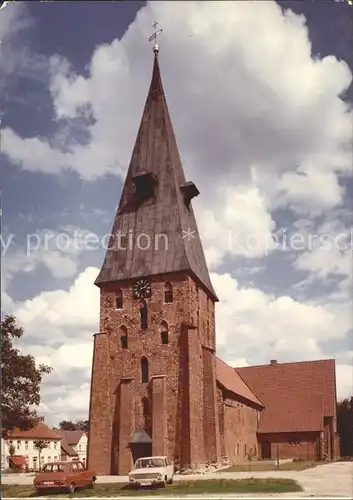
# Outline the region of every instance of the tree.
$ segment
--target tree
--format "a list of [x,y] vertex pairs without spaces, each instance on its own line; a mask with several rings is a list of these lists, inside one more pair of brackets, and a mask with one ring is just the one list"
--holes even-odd
[[340,439],[340,453],[342,457],[353,456],[353,396],[338,403],[337,408],[337,417],[338,431]]
[[36,440],[33,442],[34,448],[38,451],[39,463],[39,469],[41,466],[41,455],[42,451],[48,447],[50,443],[47,441],[39,439],[40,440]]
[[61,430],[65,430],[69,431],[74,430],[79,430],[83,431],[87,433],[89,432],[89,421],[87,420],[79,420],[75,422],[71,421],[63,421],[59,423],[59,429]]
[[89,432],[89,420],[80,420],[76,422],[77,428],[77,430],[81,430],[87,433]]
[[24,329],[18,325],[13,315],[7,315],[1,322],[2,349],[1,358],[1,402],[2,424],[2,437],[6,439],[11,431],[15,428],[22,430],[27,430],[34,427],[41,420],[37,413],[36,409],[40,402],[40,388],[43,376],[51,372],[51,368],[43,364],[36,366],[34,357],[30,355],[23,355],[13,344],[24,335]]
[[59,424],[59,429],[61,430],[72,431],[77,430],[75,422],[69,421],[61,421]]

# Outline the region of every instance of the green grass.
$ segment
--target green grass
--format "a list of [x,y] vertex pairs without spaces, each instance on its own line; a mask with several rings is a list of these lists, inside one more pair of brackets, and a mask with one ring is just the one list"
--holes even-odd
[[277,470],[284,471],[300,471],[315,467],[320,463],[307,461],[285,462],[281,464],[278,469],[275,462],[263,461],[255,461],[250,463],[250,469],[248,464],[239,464],[228,467],[219,471],[219,473],[226,472],[245,472],[249,472],[269,471],[273,471]]
[[[71,495],[62,493],[49,495],[57,498],[88,497],[92,496],[103,497],[138,496],[147,494],[153,496],[194,495],[200,495],[212,493],[275,493],[294,492],[303,491],[298,483],[290,479],[284,479],[268,478],[260,479],[250,478],[239,480],[211,480],[179,481],[164,488],[157,488],[155,489],[147,488],[136,490],[130,489],[129,485],[113,483],[107,484],[96,484],[93,490],[89,489],[80,490]],[[36,494],[31,486],[17,485],[1,485],[2,498],[20,497],[35,497]]]

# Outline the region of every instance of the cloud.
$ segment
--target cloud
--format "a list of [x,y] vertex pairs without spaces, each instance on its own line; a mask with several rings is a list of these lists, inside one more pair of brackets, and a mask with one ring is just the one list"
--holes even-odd
[[[56,173],[63,169],[74,168],[83,178],[92,179],[112,171],[122,176],[129,161],[147,88],[151,64],[142,34],[148,31],[151,19],[157,16],[169,36],[164,36],[160,58],[167,96],[187,171],[196,173],[206,191],[210,182],[217,184],[222,177],[253,187],[251,168],[256,172],[261,195],[269,206],[289,206],[297,210],[326,209],[340,203],[344,190],[337,183],[337,172],[349,172],[351,163],[350,130],[351,113],[339,97],[352,81],[348,65],[332,56],[321,58],[311,56],[311,46],[304,18],[288,10],[283,11],[275,2],[263,2],[256,6],[248,2],[201,3],[197,2],[153,2],[142,8],[122,39],[97,47],[91,59],[88,76],[77,74],[68,61],[55,55],[51,60],[51,79],[50,88],[57,119],[64,121],[90,115],[92,119],[88,125],[89,143],[81,145],[73,138],[64,150],[54,149],[45,138],[22,138],[13,130],[6,128],[3,134],[4,150],[11,160],[26,169]],[[221,20],[222,30],[217,29]],[[316,188],[320,182],[320,194]]]
[[258,189],[254,186],[244,185],[231,186],[223,185],[219,187],[219,202],[208,206],[202,205],[197,207],[196,213],[202,239],[205,247],[208,264],[211,269],[219,267],[227,256],[237,257],[242,256],[249,258],[261,257],[265,256],[276,248],[272,234],[275,227],[275,223],[270,214],[266,209],[266,205]]
[[42,390],[42,400],[41,411],[49,423],[53,425],[64,419],[87,418],[89,401],[89,394],[93,349],[93,334],[98,331],[99,311],[99,290],[93,283],[98,273],[98,269],[89,267],[76,278],[72,286],[67,290],[59,290],[43,292],[31,299],[15,305],[13,312],[19,322],[25,329],[25,334],[22,340],[22,352],[33,354],[37,363],[45,363],[53,368],[52,373],[44,379]]
[[[64,385],[49,386],[45,381],[42,388],[42,396],[43,400],[47,401],[47,404],[42,401],[40,410],[45,419],[46,423],[53,426],[57,426],[60,421],[67,420],[75,421],[74,420],[88,419],[88,405],[89,401],[90,385],[89,381],[80,383],[81,378],[76,378],[75,381]],[[50,379],[53,375],[49,375]]]
[[37,363],[43,363],[52,367],[53,371],[50,375],[46,376],[43,382],[41,390],[42,405],[40,410],[53,425],[55,425],[62,420],[86,419],[88,414],[89,397],[91,373],[93,354],[93,337],[91,332],[87,334],[86,340],[76,340],[73,338],[70,343],[61,344],[59,347],[39,346],[26,346],[22,351],[27,352],[35,357]]
[[50,165],[50,173],[60,173],[62,166],[67,168],[70,166],[69,159],[69,155],[62,152],[62,151],[54,149],[51,146],[46,140],[36,137],[22,139],[11,129],[5,127],[3,134],[3,151],[6,155],[10,150],[14,153],[9,156],[16,164],[26,165],[26,169],[32,171],[48,171],[48,161]]
[[219,325],[217,338],[220,345],[225,345],[230,349],[230,339],[235,335],[243,341],[235,347],[238,356],[245,354],[258,357],[258,353],[253,352],[255,342],[262,344],[261,350],[274,348],[288,359],[314,358],[321,354],[317,346],[317,341],[333,335],[339,337],[344,335],[350,324],[349,312],[338,320],[334,313],[321,305],[300,302],[293,299],[289,296],[281,296],[269,295],[256,288],[239,287],[237,280],[227,273],[221,275],[212,273],[212,279],[220,301],[217,307],[217,312]]
[[21,61],[20,57],[24,53],[17,50],[13,52],[11,45],[15,43],[18,39],[18,36],[31,26],[31,20],[24,2],[10,2],[0,10],[0,62],[2,70],[1,83],[2,88],[4,83],[4,78],[10,75]]
[[65,343],[72,346],[79,341],[90,338],[98,330],[99,312],[99,289],[93,285],[99,271],[95,268],[89,267],[77,277],[69,290],[56,290],[43,292],[31,299],[17,305],[14,313],[19,322],[25,326],[27,342],[38,344],[42,346],[49,347]]
[[55,230],[42,229],[34,233],[27,233],[22,245],[16,241],[15,235],[11,234],[7,239],[4,235],[2,243],[2,272],[1,279],[2,309],[8,313],[14,311],[14,302],[10,295],[11,286],[15,277],[19,275],[35,275],[35,273],[44,269],[48,270],[55,279],[68,278],[74,277],[77,273],[80,266],[80,258],[85,251],[96,250],[97,246],[92,246],[92,236],[99,241],[97,237],[88,231],[83,229],[71,226],[65,226]]
[[[16,88],[16,83],[20,77],[32,78],[37,79],[45,74],[46,66],[46,62],[43,57],[38,54],[34,54],[31,50],[28,36],[35,26],[35,22],[31,15],[27,3],[22,1],[12,1],[0,10],[0,64],[1,68],[0,85],[3,106],[5,111],[7,102],[14,99],[12,89]],[[17,94],[17,100],[21,101],[23,97]]]
[[78,387],[75,387],[74,391],[68,393],[64,393],[63,396],[56,399],[52,406],[53,410],[56,410],[56,414],[63,419],[78,419],[82,416],[83,419],[87,419],[88,417],[87,405],[89,401],[90,383],[85,383]]
[[[293,266],[296,270],[308,272],[308,281],[318,280],[322,281],[334,278],[342,280],[352,280],[352,263],[353,235],[352,228],[346,225],[343,220],[333,214],[329,214],[322,223],[315,227],[314,223],[310,221],[303,222],[297,234],[300,234],[305,242],[305,248],[293,261]],[[349,300],[348,293],[346,299]]]
[[342,400],[346,398],[351,398],[353,393],[353,353],[351,353],[350,360],[350,364],[342,365],[336,365],[336,378],[339,382],[338,389],[338,395],[337,393],[338,400]]

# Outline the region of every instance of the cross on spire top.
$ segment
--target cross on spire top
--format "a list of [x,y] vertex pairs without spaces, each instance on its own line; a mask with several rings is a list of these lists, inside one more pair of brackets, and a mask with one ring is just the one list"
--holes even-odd
[[157,42],[157,38],[163,31],[163,30],[159,28],[157,30],[157,27],[159,23],[156,20],[152,25],[153,29],[154,27],[154,31],[149,37],[149,42],[150,42],[155,39],[155,43],[153,47],[153,51],[155,54],[156,56],[159,52],[159,46]]

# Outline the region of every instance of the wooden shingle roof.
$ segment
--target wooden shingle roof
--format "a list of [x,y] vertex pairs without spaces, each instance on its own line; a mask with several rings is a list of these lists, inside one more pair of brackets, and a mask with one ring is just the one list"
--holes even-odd
[[[95,282],[97,286],[110,282],[184,271],[196,278],[214,300],[218,300],[211,282],[192,206],[188,201],[199,193],[194,184],[186,181],[172,125],[161,80],[158,57],[155,53],[152,79],[138,133],[113,226],[110,242],[101,270]],[[155,193],[143,201],[137,195],[137,187]],[[148,236],[140,236],[140,245],[136,244],[138,236],[143,234]]]

